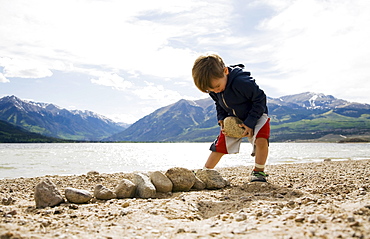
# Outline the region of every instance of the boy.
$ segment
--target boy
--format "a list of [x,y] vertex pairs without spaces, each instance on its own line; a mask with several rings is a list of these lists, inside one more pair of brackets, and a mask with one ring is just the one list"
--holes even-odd
[[238,153],[242,138],[232,138],[227,136],[223,130],[223,120],[229,116],[236,116],[244,122],[238,126],[245,129],[242,137],[247,137],[253,146],[252,156],[255,156],[255,166],[252,172],[250,182],[265,182],[268,175],[264,173],[264,169],[268,154],[268,148],[270,132],[270,128],[269,119],[267,115],[268,111],[266,103],[266,95],[258,86],[248,72],[243,70],[244,66],[241,65],[226,67],[221,57],[215,54],[207,54],[200,56],[196,59],[192,69],[192,74],[195,84],[200,91],[208,93],[215,102],[218,122],[221,127],[220,134],[211,146],[210,150],[212,151],[205,165],[206,169],[213,169],[224,154]]

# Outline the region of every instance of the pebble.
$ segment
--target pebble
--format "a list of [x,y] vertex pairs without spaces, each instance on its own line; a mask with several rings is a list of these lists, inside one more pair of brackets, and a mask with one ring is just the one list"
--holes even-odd
[[209,189],[219,189],[223,188],[228,184],[227,182],[221,175],[217,170],[209,169],[199,169],[201,170],[197,170],[196,175],[198,178],[206,184],[206,188]]
[[181,191],[189,191],[193,186],[195,182],[195,177],[194,173],[190,170],[185,168],[179,167],[175,167],[167,170],[165,174],[171,181],[173,184],[173,190],[174,192]]
[[159,171],[154,171],[156,172],[152,172],[149,177],[151,181],[155,187],[157,192],[168,193],[168,192],[172,192],[173,186],[173,184],[171,180],[161,172]]
[[236,215],[235,218],[236,221],[243,221],[247,219],[247,214],[245,213],[240,213]]
[[305,216],[301,214],[299,216],[298,214],[295,218],[295,221],[298,222],[303,222],[305,220]]
[[93,196],[87,190],[83,190],[74,188],[66,188],[65,191],[65,196],[68,201],[72,203],[78,203],[76,204],[86,203],[91,200]]
[[15,204],[13,203],[17,200],[15,200],[11,197],[7,197],[9,198],[2,198],[1,203],[4,205],[10,205]]
[[42,181],[36,185],[34,193],[34,201],[35,199],[36,207],[39,208],[50,207],[58,205],[63,202],[64,202],[64,200],[61,194],[58,190],[56,186],[50,179],[47,178]]
[[317,220],[321,222],[322,223],[324,223],[328,221],[328,218],[323,215],[318,215],[317,218]]
[[155,187],[148,176],[141,173],[138,173],[134,174],[134,183],[135,183],[137,188],[136,191],[136,195],[141,198],[154,198],[156,194],[156,189]]
[[119,184],[116,188],[115,191],[116,197],[120,199],[127,198],[131,198],[135,196],[137,186],[136,188],[136,186],[133,182],[127,179],[122,179]]
[[100,184],[98,186],[97,184],[94,190],[94,197],[101,200],[109,200],[115,198],[116,198],[116,194],[111,190]]

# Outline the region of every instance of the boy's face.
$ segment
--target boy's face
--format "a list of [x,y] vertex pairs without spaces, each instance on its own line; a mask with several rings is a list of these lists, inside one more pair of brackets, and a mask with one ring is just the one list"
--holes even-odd
[[219,93],[224,91],[227,83],[227,76],[229,72],[227,67],[225,67],[224,70],[224,76],[220,78],[216,78],[211,80],[211,88],[208,90],[215,93]]

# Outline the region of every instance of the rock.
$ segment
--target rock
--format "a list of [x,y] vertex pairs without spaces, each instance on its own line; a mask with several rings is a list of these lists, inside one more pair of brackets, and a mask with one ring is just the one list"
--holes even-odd
[[147,176],[141,173],[137,173],[135,174],[134,175],[134,183],[135,183],[137,187],[136,191],[136,195],[141,198],[151,198],[155,197],[156,193],[156,189],[155,187],[150,180],[151,179]]
[[247,214],[245,213],[240,213],[236,215],[235,220],[238,221],[245,221],[247,218]]
[[162,172],[156,171],[152,173],[151,172],[150,177],[151,181],[155,187],[157,192],[167,193],[172,191],[173,185],[170,179],[163,174]]
[[201,169],[196,172],[197,177],[206,184],[206,188],[209,189],[218,189],[223,188],[227,185],[227,181],[222,177],[218,171],[211,169]]
[[58,205],[63,202],[64,202],[64,200],[61,194],[58,190],[53,182],[48,179],[46,179],[36,185],[34,195],[36,206],[38,208],[50,207]]
[[87,174],[87,176],[95,176],[99,175],[99,172],[92,170],[93,171],[89,171]]
[[131,198],[135,196],[136,190],[136,185],[131,181],[127,179],[123,179],[116,188],[115,191],[116,196],[120,199],[125,198]]
[[322,215],[318,215],[317,218],[317,220],[321,222],[322,223],[324,223],[328,221],[328,218]]
[[111,190],[107,188],[100,184],[96,186],[94,190],[94,195],[97,199],[104,200],[109,200],[115,198],[116,198],[116,194]]
[[91,200],[93,196],[87,191],[74,188],[66,188],[65,191],[65,196],[68,201],[72,203],[76,203],[78,204],[82,203],[86,203],[90,200]]
[[305,220],[305,216],[301,214],[299,216],[298,214],[295,218],[295,221],[298,222],[303,222]]
[[241,138],[244,136],[242,136],[245,130],[245,129],[238,125],[243,123],[239,118],[231,116],[228,117],[226,117],[223,122],[224,126],[224,132],[228,135],[226,136],[237,138]]
[[10,205],[15,204],[13,203],[17,200],[15,200],[11,197],[7,198],[2,198],[1,202],[2,202],[3,205]]
[[193,186],[195,182],[195,176],[193,172],[188,169],[179,167],[175,167],[167,170],[168,171],[164,174],[172,181],[173,185],[173,191],[189,191]]
[[206,188],[206,184],[196,176],[195,177],[195,182],[192,188],[193,189],[198,190],[202,190]]

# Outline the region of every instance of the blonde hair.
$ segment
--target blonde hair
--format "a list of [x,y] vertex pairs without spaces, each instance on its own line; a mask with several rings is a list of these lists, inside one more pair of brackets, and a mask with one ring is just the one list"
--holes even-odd
[[195,84],[200,91],[207,93],[209,93],[209,89],[212,87],[211,82],[214,79],[220,78],[224,76],[224,71],[225,65],[222,59],[219,55],[215,54],[205,54],[199,56],[195,61],[192,70],[192,76]]

